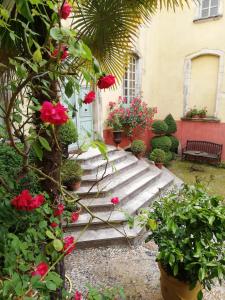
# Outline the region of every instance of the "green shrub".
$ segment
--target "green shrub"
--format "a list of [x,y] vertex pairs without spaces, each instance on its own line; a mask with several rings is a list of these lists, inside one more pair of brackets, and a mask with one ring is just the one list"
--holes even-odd
[[165,151],[165,161],[164,162],[166,166],[173,158],[173,153],[171,151],[167,151],[166,153]]
[[146,146],[144,142],[141,140],[134,140],[131,145],[131,151],[136,154],[144,152],[146,150]]
[[168,128],[166,133],[169,134],[175,133],[177,130],[177,126],[175,121],[172,115],[170,113],[164,120],[165,123],[167,124]]
[[162,136],[160,137],[156,137],[152,138],[151,142],[152,148],[153,149],[157,149],[155,148],[161,149],[165,151],[169,151],[171,147],[172,143],[169,137],[167,136]]
[[61,172],[61,176],[63,184],[67,185],[72,183],[75,182],[79,182],[83,173],[83,171],[80,164],[75,160],[72,160],[68,159],[66,160],[65,160],[62,166]]
[[163,121],[159,120],[155,121],[152,124],[152,131],[156,134],[164,134],[166,133],[168,129],[168,125]]
[[60,127],[59,132],[59,139],[62,144],[67,145],[74,143],[78,140],[78,135],[76,127],[72,119],[69,120],[69,121]]
[[154,149],[150,154],[149,159],[157,163],[164,163],[166,156],[165,151],[164,151],[160,149]]
[[179,140],[174,136],[170,136],[172,135],[168,136],[170,139],[172,144],[170,150],[173,152],[177,153],[179,144]]

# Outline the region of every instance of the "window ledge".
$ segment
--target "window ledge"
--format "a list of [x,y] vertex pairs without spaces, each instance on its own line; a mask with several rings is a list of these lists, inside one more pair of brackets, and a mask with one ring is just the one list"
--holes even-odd
[[193,118],[181,117],[181,120],[184,121],[200,122],[213,123],[219,123],[220,121],[221,120],[216,117],[212,117],[208,116],[210,117],[200,118]]
[[221,14],[217,14],[219,15],[203,18],[197,18],[192,21],[195,23],[202,23],[210,21],[214,21],[222,18],[224,16]]

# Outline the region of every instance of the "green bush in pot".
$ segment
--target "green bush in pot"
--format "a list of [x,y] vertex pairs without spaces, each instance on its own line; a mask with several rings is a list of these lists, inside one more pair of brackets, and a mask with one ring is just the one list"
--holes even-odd
[[131,145],[131,150],[136,156],[143,155],[146,149],[146,147],[145,143],[141,140],[134,140]]
[[69,119],[68,122],[61,126],[60,125],[59,132],[59,141],[60,141],[64,157],[67,158],[69,154],[68,153],[68,146],[73,143],[77,142],[78,138],[78,134],[77,129],[72,119]]
[[176,122],[171,114],[168,114],[164,120],[165,123],[167,124],[168,128],[166,133],[169,134],[175,133],[177,131],[177,127]]
[[69,190],[75,190],[79,189],[80,184],[83,171],[80,164],[75,160],[72,160],[69,159],[65,160],[62,166],[61,172],[61,176],[62,182]]
[[166,134],[168,129],[168,125],[163,121],[161,120],[157,120],[153,122],[151,128],[152,126],[152,131],[156,134]]
[[[171,278],[175,278],[179,282],[186,283],[191,289],[200,283],[202,288],[206,288],[210,290],[214,282],[214,279],[218,279],[220,283],[225,279],[225,206],[223,201],[220,197],[209,195],[202,186],[199,184],[194,186],[184,186],[181,190],[173,191],[163,197],[159,201],[155,201],[150,210],[143,210],[138,218],[148,231],[149,235],[146,241],[153,240],[158,246],[158,251],[157,260],[164,271]],[[202,299],[201,289],[198,294],[198,299]]]
[[165,151],[169,151],[171,147],[172,143],[169,137],[165,136],[158,136],[160,137],[156,137],[152,138],[151,143],[152,149],[161,149]]

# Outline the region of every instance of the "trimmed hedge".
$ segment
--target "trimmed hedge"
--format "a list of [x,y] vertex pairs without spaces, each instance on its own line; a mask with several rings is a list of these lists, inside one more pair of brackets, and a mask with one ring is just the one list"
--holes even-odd
[[67,145],[74,143],[78,140],[78,135],[76,127],[72,119],[69,119],[69,121],[60,127],[59,132],[59,139],[62,144]]
[[166,155],[165,151],[164,151],[161,149],[155,149],[150,153],[149,158],[150,160],[155,162],[158,163],[164,163],[165,159],[166,159]]
[[131,145],[131,151],[136,154],[144,152],[146,150],[146,146],[144,142],[141,140],[134,140]]
[[164,121],[158,120],[156,122],[155,120],[152,124],[152,131],[156,134],[166,134],[168,130],[168,126]]
[[177,130],[177,126],[175,121],[172,115],[170,113],[164,120],[165,123],[167,124],[168,128],[166,133],[169,134],[175,133]]
[[172,135],[168,136],[170,139],[172,144],[170,150],[173,152],[177,153],[179,144],[179,140],[174,136],[170,136]]
[[152,150],[153,149],[161,149],[165,151],[169,151],[172,145],[172,143],[169,137],[167,136],[162,136],[158,137],[154,137],[151,141]]

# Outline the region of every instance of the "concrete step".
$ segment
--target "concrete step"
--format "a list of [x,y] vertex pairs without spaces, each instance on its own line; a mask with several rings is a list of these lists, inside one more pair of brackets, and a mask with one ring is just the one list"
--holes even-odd
[[[81,164],[85,164],[87,163],[89,164],[93,162],[93,163],[99,161],[97,160],[102,160],[102,155],[100,151],[96,148],[89,148],[88,151],[85,152],[79,155],[79,156],[71,154],[70,156],[71,160],[73,158],[78,160]],[[116,147],[109,145],[107,147],[107,152],[109,157],[113,152],[117,151]]]
[[108,180],[102,181],[101,181],[91,189],[92,185],[86,186],[81,187],[76,193],[77,194],[81,197],[85,197],[88,193],[88,197],[93,197],[93,195],[97,197],[101,196],[99,195],[105,196],[108,192],[113,193],[116,189],[118,190],[119,188],[142,175],[149,170],[149,166],[143,161],[137,161],[137,160],[132,162],[132,164],[127,165],[125,169],[123,167],[123,173],[121,169],[119,173],[118,171],[113,178],[108,177]]
[[[145,188],[158,179],[161,173],[161,172],[158,168],[154,167],[150,169],[148,168],[144,174],[140,175],[129,183],[123,186],[119,189],[120,202],[118,206],[120,207],[125,204],[128,200],[135,196],[145,189]],[[118,192],[116,188],[115,192],[110,194],[105,197],[89,198],[85,198],[80,201],[81,204],[84,205],[89,208],[92,212],[101,211],[108,211],[112,209],[113,205],[111,202],[111,199],[118,196]]]
[[74,223],[69,224],[68,227],[78,227],[87,225],[90,221],[94,225],[105,225],[107,222],[113,224],[117,224],[125,222],[127,220],[126,213],[130,215],[134,215],[142,208],[147,206],[163,191],[165,191],[168,186],[172,185],[174,178],[170,174],[163,172],[160,177],[156,182],[150,184],[150,185],[137,195],[129,200],[129,201],[120,207],[115,206],[115,209],[110,211],[104,212],[95,212],[95,218],[91,221],[91,215],[88,213],[81,214],[78,221]]

